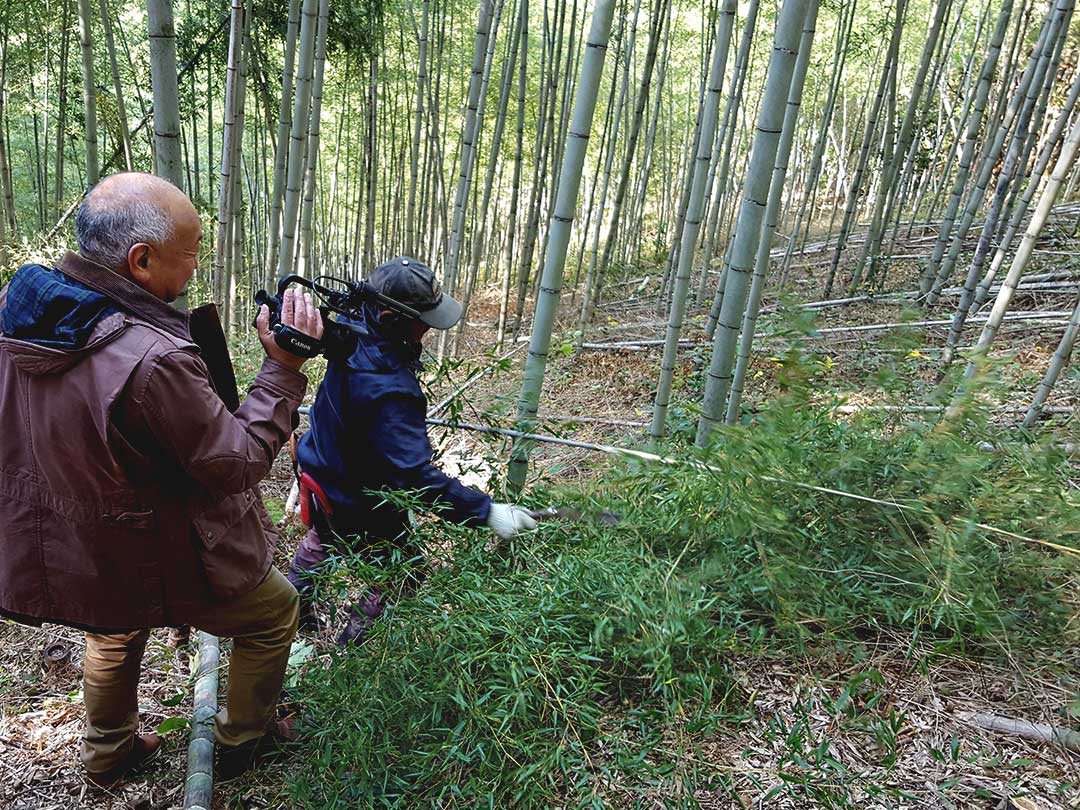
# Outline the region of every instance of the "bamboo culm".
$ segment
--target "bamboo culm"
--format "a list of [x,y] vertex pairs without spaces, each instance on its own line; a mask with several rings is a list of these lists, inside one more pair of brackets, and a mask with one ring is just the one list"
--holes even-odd
[[1011,302],[1020,278],[1025,270],[1033,252],[1035,242],[1047,220],[1063,184],[1067,179],[1075,161],[1080,142],[1080,119],[1073,126],[1059,156],[1050,179],[1042,191],[1039,202],[1015,255],[1007,276],[1003,281],[993,307],[981,334],[973,355],[965,371],[965,380],[973,377],[978,367],[978,359],[987,353]]
[[297,70],[296,87],[291,124],[285,183],[281,243],[277,271],[279,278],[293,272],[295,265],[295,242],[304,168],[304,159],[309,123],[312,84],[313,80],[318,0],[303,0],[298,45],[299,52]]
[[290,146],[291,106],[293,91],[293,75],[299,26],[300,0],[290,0],[289,5],[278,117],[278,126],[273,169],[273,184],[270,201],[270,218],[267,232],[269,244],[267,274],[271,275],[277,270],[280,252],[280,232],[286,168]]
[[708,445],[716,426],[723,421],[724,408],[731,385],[737,338],[748,292],[748,283],[761,234],[761,226],[769,189],[803,25],[809,4],[818,0],[786,0],[779,13],[769,66],[743,191],[743,196],[731,249],[724,295],[705,384],[705,392],[696,440],[698,446]]
[[715,22],[715,38],[712,50],[712,64],[705,95],[701,101],[701,133],[694,161],[687,168],[692,175],[690,198],[681,236],[678,263],[668,321],[663,357],[654,403],[650,434],[654,442],[663,436],[669,404],[678,346],[684,319],[692,266],[704,211],[707,177],[716,139],[715,135],[719,114],[719,106],[736,9],[736,0],[725,0]]
[[[552,328],[558,308],[567,247],[577,202],[579,187],[611,30],[615,0],[596,0],[577,89],[569,140],[562,164],[559,192],[548,233],[548,247],[545,256],[540,296],[537,302],[530,345],[518,407],[518,422],[524,433],[528,431],[536,417],[550,343]],[[520,492],[526,481],[529,445],[519,440],[513,447],[507,484],[513,492]]]
[[816,26],[818,3],[811,2],[807,11],[792,79],[765,212],[765,222],[755,260],[753,277],[743,319],[737,360],[725,416],[726,423],[733,424],[738,420],[743,387],[749,363],[765,280],[769,270],[771,248],[779,217],[783,190],[788,170],[788,165],[801,106],[801,102]]
[[98,135],[96,108],[96,84],[94,76],[94,64],[92,40],[92,16],[90,0],[78,0],[80,31],[80,45],[82,64],[85,133],[87,186],[96,185],[99,176]]

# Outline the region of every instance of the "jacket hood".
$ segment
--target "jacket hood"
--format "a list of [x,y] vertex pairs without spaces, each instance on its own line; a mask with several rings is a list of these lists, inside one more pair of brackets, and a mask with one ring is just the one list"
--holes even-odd
[[74,351],[86,346],[99,322],[118,311],[110,299],[59,271],[36,264],[26,264],[18,269],[7,288],[0,314],[0,333],[6,337],[61,351]]
[[[59,349],[33,342],[0,336],[0,348],[6,352],[15,366],[25,373],[33,375],[61,374],[76,365],[87,355],[95,351],[121,334],[126,324],[126,318],[122,312],[113,312],[96,324],[84,346],[77,349]],[[0,307],[4,303],[0,297]]]

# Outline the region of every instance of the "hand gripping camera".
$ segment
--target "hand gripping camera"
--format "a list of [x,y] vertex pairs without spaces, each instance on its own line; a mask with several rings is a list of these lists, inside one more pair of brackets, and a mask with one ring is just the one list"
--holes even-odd
[[[358,335],[364,333],[361,328],[333,320],[330,316],[332,312],[354,319],[362,318],[362,305],[366,302],[374,302],[385,308],[414,319],[421,319],[420,311],[378,292],[371,284],[364,281],[350,281],[327,275],[309,279],[294,274],[282,277],[278,282],[276,294],[272,296],[262,289],[255,294],[256,306],[267,305],[270,315],[270,325],[276,344],[287,352],[303,357],[314,357],[320,353],[332,359],[340,359],[348,356],[355,348]],[[322,316],[324,329],[322,339],[317,339],[281,322],[281,309],[284,292],[293,283],[310,289],[319,302],[318,308]]]

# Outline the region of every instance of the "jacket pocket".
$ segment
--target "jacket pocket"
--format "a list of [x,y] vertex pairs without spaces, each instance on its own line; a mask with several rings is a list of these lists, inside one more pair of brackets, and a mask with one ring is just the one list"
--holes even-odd
[[224,498],[194,517],[193,528],[199,540],[198,550],[212,594],[219,599],[230,599],[245,593],[257,584],[265,573],[269,557],[265,532],[259,518],[256,495],[249,490]]
[[40,571],[40,594],[35,597],[43,605],[41,617],[53,621],[98,628],[133,628],[160,625],[164,617],[164,598],[162,567],[159,560],[161,538],[155,513],[130,503],[104,505],[98,508],[96,520],[73,520],[55,510],[43,509],[36,513],[39,548],[29,545],[35,534],[28,532],[20,536],[19,553],[11,562],[19,564],[20,578],[30,579],[35,571]]
[[154,511],[127,511],[115,510],[104,515],[103,520],[107,526],[116,526],[128,530],[149,530],[154,529],[156,525]]

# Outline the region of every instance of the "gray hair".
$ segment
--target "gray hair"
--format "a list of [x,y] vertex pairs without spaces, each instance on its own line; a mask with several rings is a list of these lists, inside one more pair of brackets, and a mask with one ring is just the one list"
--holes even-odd
[[130,194],[111,195],[104,201],[98,201],[92,191],[81,203],[76,218],[76,233],[79,252],[84,258],[114,270],[126,267],[129,248],[139,243],[163,244],[174,236],[174,225],[166,210],[154,203]]

